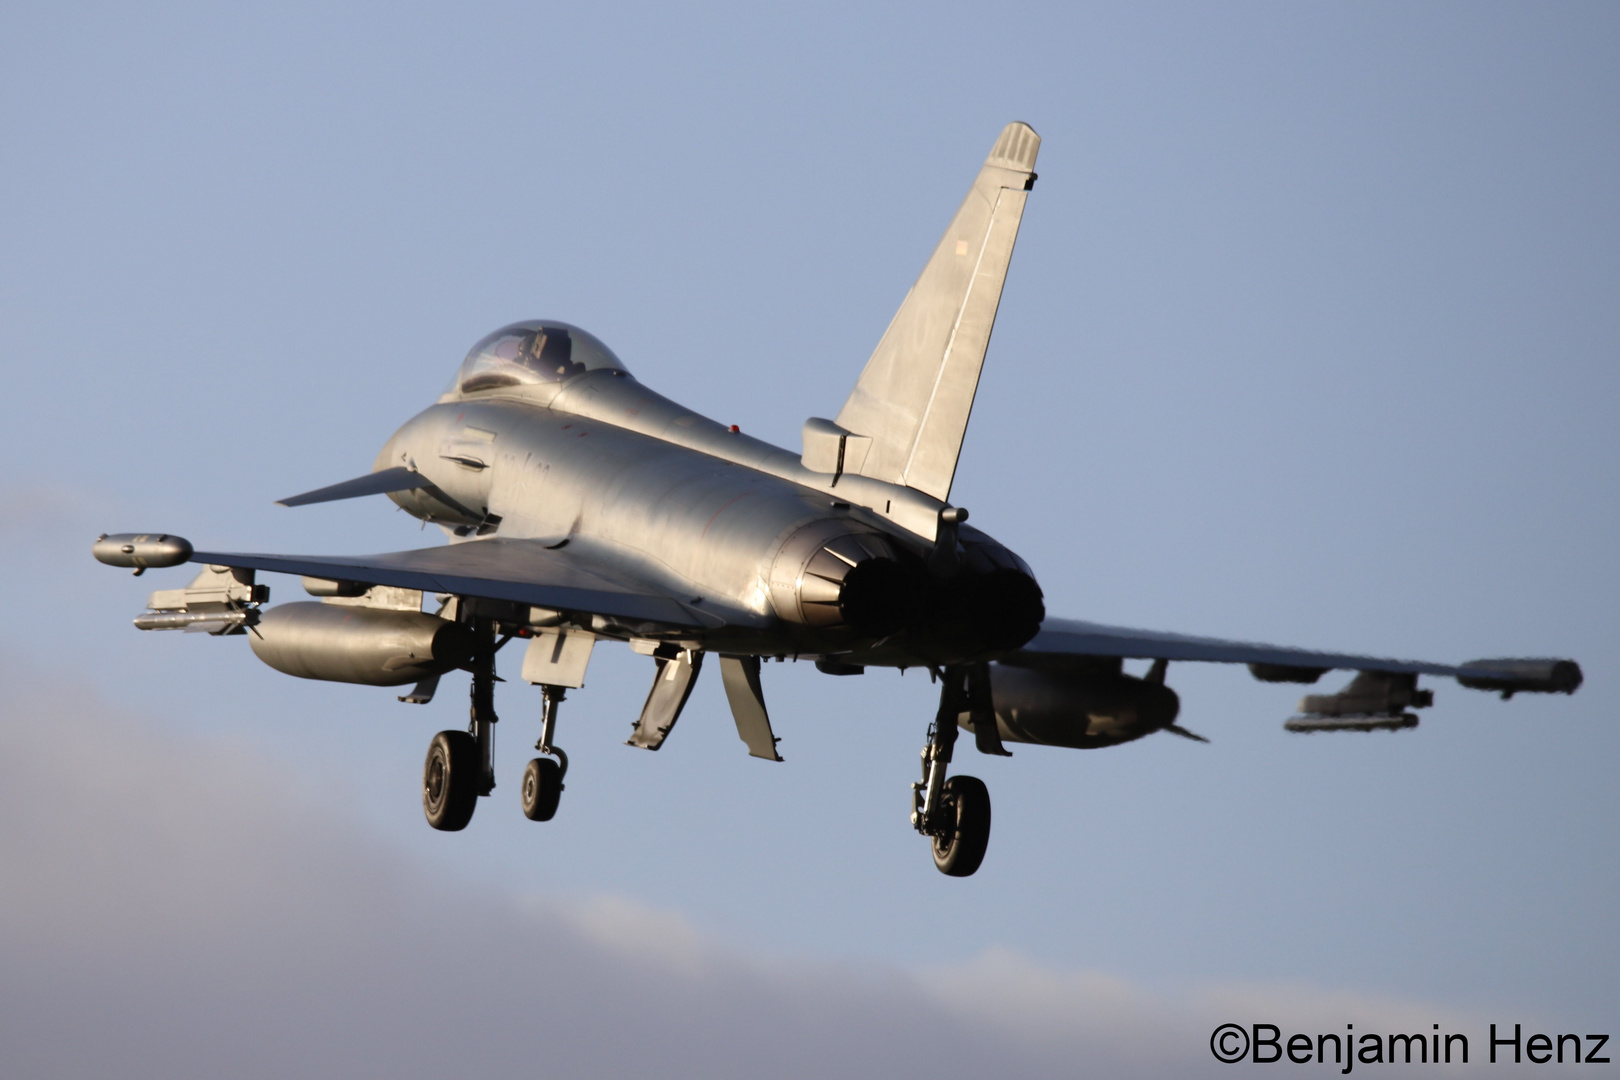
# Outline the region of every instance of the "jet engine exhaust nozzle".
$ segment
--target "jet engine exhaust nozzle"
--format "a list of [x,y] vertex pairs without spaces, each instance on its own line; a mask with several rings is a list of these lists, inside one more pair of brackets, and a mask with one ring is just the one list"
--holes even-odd
[[772,599],[780,617],[816,630],[852,631],[863,636],[881,636],[897,630],[907,623],[913,604],[910,576],[894,555],[889,543],[878,534],[842,532],[828,537],[824,528],[809,528],[793,536],[781,549],[772,570]]

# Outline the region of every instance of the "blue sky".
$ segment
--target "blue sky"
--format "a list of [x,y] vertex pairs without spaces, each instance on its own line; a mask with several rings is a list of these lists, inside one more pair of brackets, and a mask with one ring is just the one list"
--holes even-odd
[[[152,1075],[217,1074],[222,1061],[260,1060],[265,1070],[411,1072],[424,1020],[369,971],[404,971],[431,928],[477,923],[445,969],[506,999],[469,1052],[498,1069],[535,1051],[520,1021],[574,986],[565,1073],[602,1076],[655,1061],[693,1075],[891,1074],[924,1046],[939,1070],[1059,1076],[1075,1060],[1177,1076],[1204,1066],[1212,1002],[1300,1012],[1302,1024],[1531,1021],[1611,1031],[1617,1012],[1614,688],[1620,311],[1620,19],[1609,5],[824,5],[791,13],[728,6],[286,5],[260,12],[159,4],[19,8],[0,17],[0,354],[10,391],[0,403],[7,707],[14,776],[0,992],[41,1012],[7,1010],[0,1029],[30,1076],[93,1073],[118,1024],[181,1031],[186,1010],[219,1001],[213,1043],[119,1059]],[[602,336],[646,384],[720,421],[791,447],[804,417],[834,413],[1003,124],[1016,118],[1044,136],[1040,161],[953,497],[1036,568],[1052,613],[1162,629],[1450,661],[1497,655],[1576,656],[1589,680],[1575,698],[1497,700],[1442,682],[1417,732],[1306,738],[1281,731],[1296,694],[1224,668],[1171,667],[1185,724],[1212,744],[1161,737],[1099,753],[1017,746],[1012,760],[970,759],[995,799],[995,836],[983,871],[965,882],[938,876],[904,816],[933,692],[915,673],[831,680],[800,664],[766,669],[783,765],[747,758],[711,677],[659,754],[621,746],[651,674],[645,659],[605,647],[561,719],[573,771],[558,820],[538,827],[519,816],[516,780],[538,726],[538,694],[503,686],[499,788],[463,835],[432,834],[415,793],[427,738],[465,716],[459,683],[421,709],[380,690],[293,681],[259,664],[240,641],[132,631],[148,589],[183,584],[183,570],[132,580],[88,559],[99,531],[162,528],[214,547],[340,553],[433,543],[381,498],[285,511],[271,500],[364,472],[391,431],[438,393],[473,340],[519,317],[560,317]],[[619,996],[641,985],[741,1004],[625,1028]],[[306,1037],[304,1056],[255,1058],[270,1037],[241,1017],[269,1009]],[[208,926],[196,949],[178,948],[177,910]],[[1141,1030],[1162,1052],[1145,1056],[1109,1032]],[[73,959],[92,946],[104,957],[100,984]],[[950,1020],[943,1052],[928,1019],[944,999]]]

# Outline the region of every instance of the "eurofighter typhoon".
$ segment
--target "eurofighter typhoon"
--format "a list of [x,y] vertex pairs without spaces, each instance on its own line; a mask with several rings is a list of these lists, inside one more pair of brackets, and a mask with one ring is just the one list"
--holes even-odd
[[[969,876],[982,864],[991,829],[991,798],[979,778],[948,773],[961,730],[981,754],[1006,755],[1008,741],[1084,749],[1112,746],[1162,731],[1199,739],[1176,723],[1180,699],[1165,681],[1170,661],[1242,663],[1262,682],[1312,684],[1333,668],[1356,673],[1341,691],[1305,696],[1287,729],[1312,732],[1410,728],[1433,698],[1420,676],[1453,677],[1465,687],[1501,692],[1575,692],[1583,675],[1571,659],[1493,659],[1450,665],[1308,651],[1048,618],[1033,569],[949,502],[952,482],[1021,218],[1034,183],[1039,136],[1019,122],[1004,128],[963,202],[834,419],[808,418],[797,455],[711,421],[642,385],[603,341],[567,322],[539,319],[506,325],[473,345],[448,392],[401,427],[381,449],[368,475],[283,500],[287,506],[378,495],[449,534],[448,545],[370,556],[304,556],[201,551],[177,535],[105,534],[93,546],[97,560],[136,571],[193,562],[202,570],[187,587],[154,592],[135,626],[245,637],[259,659],[290,676],[410,689],[400,701],[425,704],[446,672],[471,672],[470,725],[436,734],[428,748],[421,791],[426,819],[435,830],[463,830],[496,782],[492,756],[497,652],[521,638],[521,677],[541,689],[541,735],[520,787],[523,814],[544,822],[556,813],[569,759],[553,740],[565,690],[581,687],[596,644],[621,641],[650,660],[651,686],[628,745],[656,752],[670,735],[705,664],[718,668],[740,738],[754,757],[780,761],[761,679],[761,660],[810,659],[827,675],[856,675],[868,667],[927,668],[940,684],[939,707],[928,728],[910,819],[945,875]],[[263,572],[298,575],[313,600],[270,605]],[[1125,658],[1152,661],[1143,677],[1124,673]]]

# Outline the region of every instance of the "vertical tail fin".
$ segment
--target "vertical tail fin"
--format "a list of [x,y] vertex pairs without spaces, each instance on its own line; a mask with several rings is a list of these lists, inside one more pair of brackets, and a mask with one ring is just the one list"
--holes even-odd
[[835,421],[841,428],[871,439],[870,449],[858,469],[860,474],[906,485],[943,500],[947,500],[1029,188],[1041,139],[1027,124],[1014,122],[1002,132],[961,207],[873,353]]

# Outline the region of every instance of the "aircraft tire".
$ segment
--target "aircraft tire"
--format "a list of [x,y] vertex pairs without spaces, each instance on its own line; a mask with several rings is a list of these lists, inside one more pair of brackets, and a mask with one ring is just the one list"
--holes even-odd
[[440,731],[431,741],[424,767],[423,790],[423,808],[427,821],[434,829],[442,831],[458,831],[464,829],[470,821],[476,808],[481,772],[478,745],[473,736],[464,731]]
[[984,783],[976,777],[960,775],[947,779],[943,790],[947,820],[952,823],[943,834],[933,837],[932,848],[935,865],[945,875],[957,877],[970,876],[978,869],[986,853],[991,827],[991,804],[988,791]]
[[525,771],[521,790],[523,815],[531,821],[548,821],[553,817],[558,807],[563,786],[561,769],[558,762],[549,758],[538,758],[530,760]]

